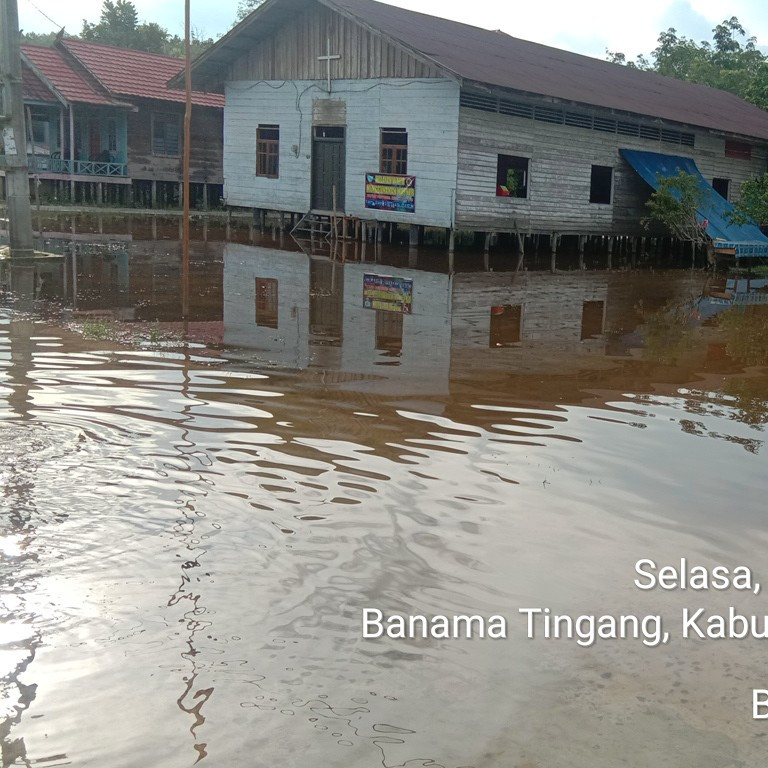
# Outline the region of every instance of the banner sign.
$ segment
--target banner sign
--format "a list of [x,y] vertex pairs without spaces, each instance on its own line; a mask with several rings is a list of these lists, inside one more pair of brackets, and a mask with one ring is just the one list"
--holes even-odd
[[363,277],[363,307],[375,310],[382,310],[406,314],[412,314],[413,280],[398,277],[366,273]]
[[367,173],[365,188],[365,208],[404,213],[415,213],[415,188],[416,178],[413,176]]

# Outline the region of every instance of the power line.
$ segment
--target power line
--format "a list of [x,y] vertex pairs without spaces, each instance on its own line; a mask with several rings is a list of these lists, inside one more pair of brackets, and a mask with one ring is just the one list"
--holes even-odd
[[27,2],[45,18],[57,28],[57,30],[63,28],[63,25],[58,24],[35,4],[32,0],[27,0]]

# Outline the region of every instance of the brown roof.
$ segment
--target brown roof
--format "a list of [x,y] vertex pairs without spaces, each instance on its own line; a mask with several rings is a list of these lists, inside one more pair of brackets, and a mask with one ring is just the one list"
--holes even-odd
[[[167,101],[185,102],[184,92],[168,89],[167,82],[184,68],[183,60],[163,55],[109,46],[88,41],[64,37],[59,44],[93,74],[103,86],[113,94],[124,97],[137,97]],[[193,92],[192,103],[199,106],[224,107],[224,98],[219,94]]]
[[[465,82],[474,82],[652,117],[768,140],[768,113],[730,93],[646,72],[512,37],[499,31],[491,31],[369,0],[316,0],[324,5],[377,31],[432,61]],[[307,0],[268,0],[196,61],[192,69],[204,78],[219,78],[228,63],[244,53],[259,37],[271,33],[279,23],[289,23],[290,18],[308,4]]]
[[325,4],[372,26],[392,38],[422,53],[463,79],[570,101],[661,118],[738,134],[768,139],[768,113],[730,93],[705,86],[665,77],[512,37],[502,32],[490,31],[369,0],[320,0]]
[[[110,106],[114,105],[114,101],[108,95],[76,70],[62,53],[55,48],[23,44],[20,49],[28,61],[59,94],[66,100],[70,102]],[[27,96],[26,79],[24,95]]]

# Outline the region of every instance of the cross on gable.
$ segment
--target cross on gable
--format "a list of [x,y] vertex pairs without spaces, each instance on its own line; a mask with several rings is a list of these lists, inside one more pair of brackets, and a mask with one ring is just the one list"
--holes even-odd
[[325,61],[327,66],[327,87],[329,94],[331,90],[331,61],[341,59],[341,55],[336,54],[332,55],[330,52],[330,35],[327,39],[326,54],[317,57],[318,61]]

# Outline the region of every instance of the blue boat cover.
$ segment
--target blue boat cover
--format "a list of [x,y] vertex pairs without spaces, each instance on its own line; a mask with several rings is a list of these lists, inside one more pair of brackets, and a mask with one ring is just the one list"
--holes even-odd
[[702,175],[692,158],[621,148],[620,153],[649,185],[657,190],[660,178],[674,176],[681,170],[695,177],[704,193],[704,201],[702,207],[697,211],[699,219],[706,224],[706,230],[717,246],[734,247],[738,256],[768,256],[768,239],[754,223],[739,225],[730,222],[728,215],[735,207],[715,191]]

